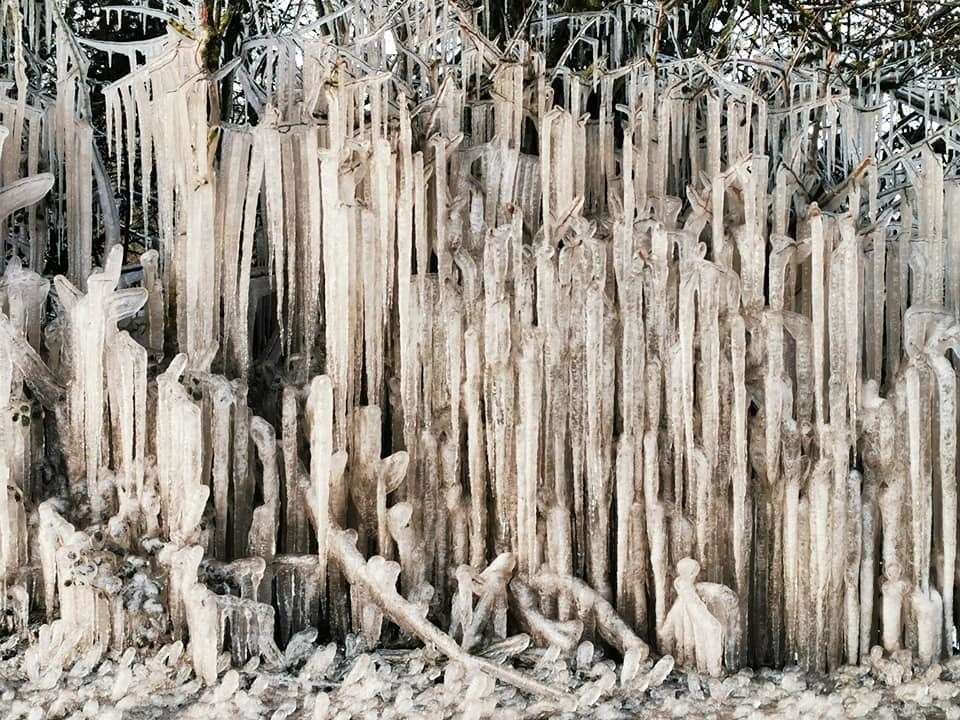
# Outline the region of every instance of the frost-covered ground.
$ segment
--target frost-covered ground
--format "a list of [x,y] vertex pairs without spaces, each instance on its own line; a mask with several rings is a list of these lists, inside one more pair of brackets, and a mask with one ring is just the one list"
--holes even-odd
[[621,669],[585,642],[575,657],[563,659],[555,652],[529,649],[507,660],[519,669],[558,688],[568,688],[572,704],[564,708],[532,698],[482,675],[465,675],[460,667],[421,650],[389,650],[345,656],[344,649],[315,643],[311,633],[301,633],[287,648],[283,668],[265,668],[253,660],[241,669],[229,669],[229,657],[222,656],[219,685],[205,689],[195,678],[180,643],[170,644],[151,654],[129,650],[118,657],[90,651],[63,668],[27,652],[20,640],[11,637],[0,646],[0,718],[96,718],[100,720],[287,718],[550,718],[554,717],[639,718],[705,717],[728,718],[783,717],[960,718],[960,657],[916,673],[906,655],[895,660],[874,660],[870,666],[843,669],[829,676],[806,675],[793,668],[785,671],[744,671],[721,680],[673,670],[670,657],[643,665],[626,687],[621,684]]

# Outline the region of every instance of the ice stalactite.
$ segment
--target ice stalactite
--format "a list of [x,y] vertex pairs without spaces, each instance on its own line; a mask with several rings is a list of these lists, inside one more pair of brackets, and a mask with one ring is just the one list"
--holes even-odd
[[211,488],[203,483],[202,411],[182,383],[188,359],[186,355],[180,353],[171,363],[167,370],[157,379],[158,391],[156,415],[156,444],[161,521],[164,534],[179,546],[197,543],[200,539],[200,523]]
[[[281,38],[260,27],[255,38],[226,48],[204,2],[142,11],[168,26],[148,44],[76,40],[61,17],[43,37],[56,44],[56,95],[40,110],[26,106],[19,74],[0,103],[5,127],[0,214],[9,253],[0,287],[0,569],[16,624],[42,605],[48,624],[36,634],[57,664],[83,652],[162,640],[182,643],[201,682],[215,685],[228,663],[287,664],[280,650],[322,637],[344,644],[351,658],[397,642],[427,644],[448,658],[449,687],[471,673],[470,709],[493,677],[558,705],[571,701],[565,688],[490,659],[513,656],[588,666],[599,647],[617,657],[624,687],[662,682],[670,667],[715,676],[745,667],[798,665],[816,672],[907,657],[931,666],[952,655],[957,636],[957,383],[960,227],[952,125],[935,130],[950,141],[905,145],[884,89],[868,102],[821,68],[766,61],[619,61],[635,7],[617,5],[582,25],[559,67],[546,66],[554,54],[518,35],[507,48],[483,35],[467,11],[430,3],[408,4],[391,16],[340,11]],[[95,114],[79,47],[129,58],[130,74],[103,87]],[[15,74],[27,71],[20,40],[4,31]],[[611,691],[616,675],[603,669],[585,698]],[[50,217],[62,256],[38,245]],[[93,206],[109,190],[121,200],[96,214]],[[50,294],[43,261],[63,271]],[[217,72],[219,52],[239,53]],[[375,672],[357,658],[357,677]],[[53,203],[33,207],[54,186]],[[389,27],[397,53],[384,52]],[[592,55],[588,74],[572,68]]]
[[156,250],[150,250],[139,257],[143,271],[143,286],[147,291],[148,295],[146,307],[146,346],[148,351],[155,360],[162,361],[164,353],[164,334],[165,330],[164,317],[164,303],[163,288],[160,275],[159,256]]
[[387,557],[391,556],[391,545],[387,520],[387,496],[397,489],[407,474],[408,454],[402,451],[381,460],[381,411],[376,405],[356,409],[353,418],[353,460],[351,464],[351,477],[350,494],[353,505],[357,510],[360,518],[360,525],[358,529],[358,546],[366,548],[368,553],[375,551]]
[[109,411],[110,449],[114,458],[117,513],[108,522],[110,534],[120,545],[132,549],[139,537],[151,529],[150,521],[143,516],[150,506],[149,490],[146,486],[147,444],[147,351],[124,330],[111,342],[106,359],[106,372],[112,380],[107,390]]
[[[729,641],[731,629],[735,630],[737,611],[735,597],[732,608],[732,618],[717,618],[702,595],[707,595],[695,581],[700,568],[694,559],[684,558],[678,565],[675,583],[678,598],[663,622],[659,643],[682,664],[690,664],[700,671],[716,676],[721,673],[724,657],[724,643]],[[733,629],[729,624],[732,619],[734,625]]]
[[327,530],[330,525],[331,486],[336,480],[332,430],[332,419],[333,407],[332,384],[327,376],[319,376],[311,382],[307,405],[311,458],[310,463],[308,504],[312,509],[317,541],[319,570],[319,583],[322,595],[325,589],[327,574]]
[[283,522],[284,531],[281,540],[283,551],[305,555],[309,549],[309,528],[306,509],[298,500],[301,496],[301,485],[306,472],[300,460],[299,422],[299,394],[296,387],[286,386],[282,389],[281,414],[284,491],[282,503],[285,511]]
[[[0,608],[14,616],[16,629],[25,630],[25,618],[29,613],[29,564],[28,507],[40,501],[36,479],[38,465],[44,454],[41,399],[58,403],[61,392],[37,352],[40,348],[42,317],[50,283],[35,272],[23,267],[20,258],[15,255],[8,260],[0,285],[0,335],[4,336],[0,352],[0,574],[2,581]],[[35,204],[45,196],[55,181],[51,174],[43,174],[5,183],[0,190],[0,224],[6,226],[7,220],[17,211]],[[34,399],[31,390],[39,382],[45,382],[47,394]],[[5,126],[0,134],[0,149],[7,143],[9,132]],[[19,147],[3,156],[20,159]],[[25,102],[18,104],[17,117],[21,117],[25,107]],[[18,62],[22,61],[22,48],[17,40]],[[19,142],[19,133],[13,137]]]
[[256,557],[262,557],[269,562],[277,553],[277,531],[279,516],[279,470],[277,462],[277,445],[273,427],[261,417],[253,417],[250,422],[250,434],[256,449],[261,469],[261,483],[263,503],[253,510],[247,545],[247,552]]
[[117,322],[138,312],[148,299],[146,291],[138,288],[118,289],[122,260],[122,248],[116,246],[107,258],[104,269],[91,275],[86,281],[87,293],[83,294],[66,278],[59,276],[55,279],[56,289],[67,318],[65,343],[71,369],[69,391],[71,481],[78,490],[83,483],[94,514],[101,514],[107,507],[100,487],[102,460],[102,433],[107,391],[106,363],[109,349],[122,340],[117,328]]
[[92,189],[93,171],[93,127],[84,104],[82,76],[82,61],[75,55],[67,37],[67,32],[58,22],[57,35],[57,96],[53,119],[53,153],[56,160],[64,207],[65,234],[63,244],[66,248],[68,257],[68,274],[71,282],[83,290],[93,266],[93,198]]
[[[247,662],[254,658],[262,657],[273,666],[280,666],[282,656],[274,641],[275,612],[273,607],[252,599],[229,594],[215,594],[197,579],[194,565],[194,572],[188,574],[185,570],[181,588],[185,621],[191,638],[189,648],[194,669],[198,676],[210,685],[217,681],[219,655],[226,648],[240,662]],[[263,573],[262,566],[252,593],[258,594],[259,579]],[[194,546],[190,552],[199,551],[202,557],[202,548]]]
[[[39,201],[50,191],[56,179],[51,173],[42,173],[19,179],[6,184],[0,190],[0,222],[6,222],[8,218],[20,209],[34,205]],[[4,127],[0,136],[0,149],[6,143],[10,132]],[[31,252],[30,259],[35,256]]]
[[297,632],[314,627],[319,623],[321,616],[321,588],[319,584],[319,565],[318,558],[308,555],[278,555],[273,559],[268,573],[271,579],[276,600],[276,609],[277,637],[280,645],[286,647],[287,643]]

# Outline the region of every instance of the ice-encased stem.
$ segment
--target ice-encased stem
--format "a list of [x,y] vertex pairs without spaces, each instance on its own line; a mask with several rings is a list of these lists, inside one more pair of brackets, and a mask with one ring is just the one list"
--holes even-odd
[[333,437],[333,385],[329,376],[317,376],[311,381],[306,408],[309,431],[310,459],[310,494],[314,507],[314,522],[316,526],[319,562],[318,567],[318,581],[322,599],[325,595],[330,519],[329,499],[334,460]]
[[408,633],[435,647],[452,660],[471,668],[475,668],[519,689],[560,702],[568,700],[566,694],[526,676],[512,669],[464,652],[454,640],[423,618],[416,606],[404,599],[391,584],[378,581],[370,571],[369,564],[356,549],[355,535],[350,531],[331,526],[327,544],[331,558],[335,560],[342,569],[350,583],[362,586],[370,598],[392,622]]

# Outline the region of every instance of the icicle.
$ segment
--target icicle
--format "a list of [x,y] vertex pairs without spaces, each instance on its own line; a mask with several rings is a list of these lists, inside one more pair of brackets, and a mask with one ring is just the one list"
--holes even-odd
[[540,407],[542,403],[541,386],[542,339],[531,333],[524,338],[519,378],[519,409],[520,421],[517,427],[517,475],[518,479],[517,500],[517,525],[518,545],[517,560],[519,571],[523,574],[530,574],[535,568],[538,555],[537,544],[537,490],[540,479],[539,463]]
[[[350,399],[348,377],[352,345],[353,329],[343,310],[350,303],[350,253],[348,249],[351,236],[348,227],[348,221],[340,191],[340,145],[344,138],[338,134],[344,131],[335,125],[330,129],[331,149],[320,153],[320,195],[324,200],[322,220],[324,283],[326,358],[326,370],[337,389],[335,414],[338,440],[342,442],[345,438],[344,424]],[[332,117],[338,118],[339,98],[330,92],[327,99]],[[311,244],[311,259],[315,250],[313,243],[319,244],[319,229],[310,224],[308,237]],[[313,341],[309,321],[304,336],[308,343]],[[306,289],[312,299],[316,297],[311,286]],[[311,213],[311,222],[315,219]],[[315,191],[311,184],[310,191]]]
[[284,348],[290,346],[286,335],[289,331],[285,322],[285,254],[283,194],[282,155],[279,135],[271,123],[278,121],[273,117],[265,120],[254,132],[254,142],[260,145],[264,161],[264,188],[266,227],[273,269],[273,278],[277,295],[277,319]]
[[326,584],[327,566],[329,515],[329,498],[331,477],[334,473],[333,426],[332,418],[333,410],[333,386],[328,376],[318,376],[312,380],[307,401],[307,421],[309,425],[309,431],[311,455],[310,468],[310,499],[308,504],[312,506],[315,525],[317,529],[318,557],[318,582],[322,598]]
[[102,456],[101,440],[106,390],[105,363],[106,348],[117,331],[117,322],[136,313],[147,300],[147,291],[143,289],[116,290],[120,277],[123,252],[119,245],[111,250],[104,270],[91,275],[88,282],[89,293],[83,295],[65,278],[59,275],[55,279],[58,295],[66,310],[69,321],[69,345],[72,358],[72,373],[69,402],[72,482],[85,478],[88,498],[95,512],[102,512],[100,491],[98,487]]

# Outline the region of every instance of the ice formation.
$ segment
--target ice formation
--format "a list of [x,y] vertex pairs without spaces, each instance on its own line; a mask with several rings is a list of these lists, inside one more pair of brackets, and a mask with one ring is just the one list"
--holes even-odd
[[[300,710],[319,718],[385,701],[381,686],[417,666],[460,698],[456,708],[418,685],[420,711],[484,716],[519,690],[532,712],[572,711],[654,692],[672,672],[718,708],[758,681],[748,666],[839,672],[850,688],[868,678],[928,706],[953,697],[939,673],[957,674],[957,362],[960,355],[960,186],[956,173],[957,82],[926,88],[938,104],[945,146],[877,133],[896,99],[874,82],[854,93],[808,66],[747,60],[739,67],[693,59],[652,64],[627,53],[631,4],[570,25],[605,55],[582,74],[554,66],[526,39],[497,45],[459,4],[402,3],[403,13],[338,11],[288,37],[258,33],[232,67],[211,71],[203,2],[139,3],[110,10],[169,20],[166,33],[147,43],[126,44],[77,38],[55,3],[7,0],[3,42],[16,61],[16,81],[4,85],[0,214],[7,259],[0,283],[0,595],[9,647],[22,645],[24,688],[51,713],[80,705],[76,686],[51,702],[41,694],[105,667],[104,719],[131,707],[136,675],[202,703],[254,702],[266,685],[239,686],[259,665],[314,694],[276,704],[275,719]],[[55,96],[27,104],[22,33],[57,46]],[[87,81],[88,52],[125,54],[130,74],[103,87],[96,114]],[[134,255],[119,235],[137,207],[144,253]],[[51,247],[66,258],[66,276],[42,277]],[[220,101],[243,102],[245,124],[224,121]],[[849,691],[865,714],[882,702],[867,690]],[[12,691],[1,703],[31,719],[28,702]],[[414,698],[398,691],[391,713],[413,713]],[[130,217],[121,219],[114,195],[124,191]],[[802,692],[796,673],[777,680]]]

